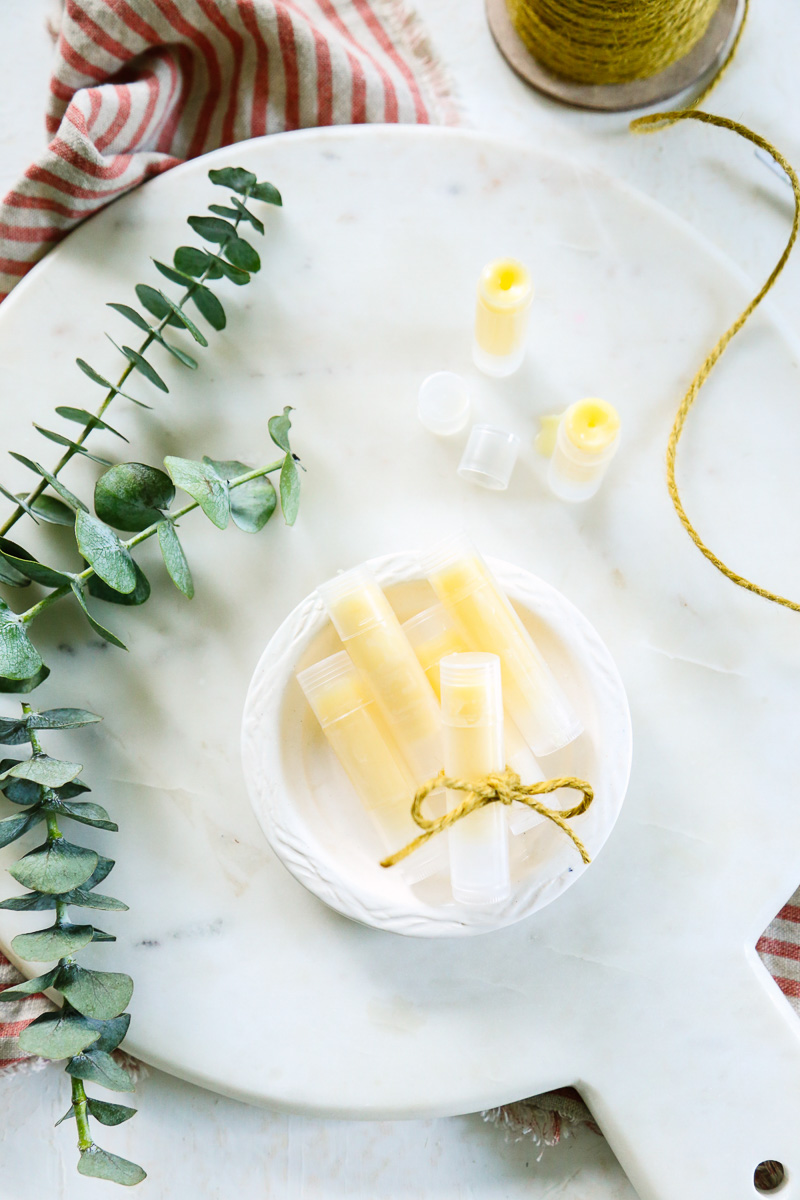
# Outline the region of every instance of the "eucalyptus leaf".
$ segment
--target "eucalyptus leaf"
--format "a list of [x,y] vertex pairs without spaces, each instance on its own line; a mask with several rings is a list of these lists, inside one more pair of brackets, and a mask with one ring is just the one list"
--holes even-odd
[[163,337],[159,335],[157,340],[168,352],[185,366],[192,370],[196,370],[199,364],[193,357],[181,349],[172,344]]
[[103,1051],[110,1054],[120,1045],[127,1033],[130,1025],[131,1017],[129,1013],[124,1013],[114,1018],[103,1021],[87,1018],[92,1027],[96,1028],[100,1034],[99,1041],[92,1047],[96,1051]]
[[291,428],[291,421],[289,415],[294,409],[289,406],[285,406],[282,414],[271,417],[268,422],[268,428],[272,442],[287,454],[291,454],[291,448],[289,440],[289,432]]
[[32,692],[37,687],[50,675],[50,669],[43,664],[34,675],[21,679],[10,679],[0,675],[0,693],[21,694]]
[[130,1119],[138,1111],[133,1108],[119,1104],[102,1101],[92,1098],[87,1098],[87,1105],[90,1113],[97,1121],[106,1126],[116,1126]]
[[[138,298],[142,304],[150,313],[168,324],[175,326],[180,324],[161,294],[157,289],[145,284],[137,284],[135,290]],[[182,282],[182,277],[178,276],[178,281]]]
[[92,941],[99,942],[114,942],[117,940],[115,935],[110,934],[94,926],[93,931]]
[[82,591],[79,584],[73,580],[72,587],[72,591],[92,629],[102,638],[111,644],[116,646],[121,649],[127,650],[126,645],[112,632],[104,627],[91,613],[88,608]]
[[63,967],[59,973],[57,987],[76,1010],[85,1016],[101,1021],[110,1020],[119,1016],[125,1011],[133,993],[133,980],[126,974],[115,972],[104,972],[84,969],[74,962]]
[[87,508],[80,499],[67,489],[63,483],[38,463],[31,460],[25,456],[10,450],[10,455],[29,469],[46,480],[49,485],[74,509],[89,512]]
[[[182,286],[188,287],[194,284],[192,276],[177,270],[158,260],[153,259],[152,261],[160,273],[172,282]],[[155,293],[160,296],[160,293]]]
[[132,592],[136,585],[135,564],[130,554],[110,527],[100,520],[79,510],[76,515],[75,536],[80,553],[91,565],[99,577],[115,590],[124,594]]
[[45,493],[30,503],[37,517],[48,523],[69,527],[74,524],[74,511],[60,500]]
[[29,996],[38,994],[53,986],[59,974],[60,968],[57,966],[43,975],[26,980],[12,987],[0,992],[0,1003],[13,1002],[24,999]]
[[20,508],[32,518],[35,524],[39,524],[35,512],[28,502],[27,493],[15,496],[0,483],[0,494],[2,494],[16,506]]
[[0,582],[9,586],[20,587],[25,587],[30,586],[31,580],[20,572],[0,554]]
[[83,373],[86,375],[94,382],[105,388],[108,392],[118,395],[143,408],[149,409],[152,407],[122,391],[115,385],[101,375],[84,360],[77,358],[76,363]]
[[285,522],[289,527],[294,524],[298,513],[300,496],[300,477],[292,455],[287,453],[280,474],[280,487],[281,503]]
[[[224,275],[232,282],[239,286],[243,286],[250,282],[250,274],[222,258],[216,255],[209,255],[210,263],[217,269],[220,274]],[[209,278],[213,277],[209,273]]]
[[180,306],[176,304],[165,294],[161,293],[162,297],[173,313],[178,321],[186,328],[197,343],[204,347],[208,347],[208,342],[205,336],[183,310]]
[[25,780],[48,788],[58,788],[76,779],[83,769],[81,764],[56,759],[43,754],[38,754],[29,759],[16,763],[0,774],[0,783],[8,777]]
[[110,587],[100,578],[96,575],[92,575],[87,581],[87,591],[95,598],[111,603],[124,606],[137,606],[143,604],[150,598],[151,590],[149,581],[134,559],[134,565],[136,576],[136,585],[131,593],[121,593]]
[[130,1074],[114,1060],[110,1053],[90,1047],[86,1052],[72,1058],[66,1067],[67,1073],[74,1077],[87,1081],[95,1082],[111,1090],[121,1092],[131,1092],[136,1089]]
[[99,1034],[82,1017],[71,1012],[60,1012],[54,1013],[46,1013],[38,1017],[19,1034],[19,1047],[30,1054],[52,1060],[62,1060],[80,1053],[99,1040]]
[[259,182],[255,184],[250,193],[253,198],[278,206],[282,206],[282,198],[280,192],[270,182]]
[[239,215],[236,209],[220,205],[210,204],[208,207],[209,211],[220,217],[228,218],[228,217],[236,219]]
[[51,730],[83,727],[101,722],[103,718],[87,710],[75,708],[57,708],[30,713],[26,718],[29,729],[44,730]]
[[4,537],[0,537],[0,555],[17,570],[35,582],[39,583],[46,587],[57,588],[69,585],[70,576],[38,562],[25,550],[12,541]]
[[208,177],[213,184],[226,187],[241,194],[248,194],[257,184],[257,177],[251,172],[243,168],[228,167],[226,168],[208,170]]
[[202,315],[216,331],[222,331],[226,326],[226,316],[222,304],[211,290],[199,284],[192,295],[191,299]]
[[0,901],[0,909],[15,911],[43,911],[55,909],[56,897],[37,892],[29,892],[19,896],[11,897]]
[[230,502],[227,485],[219,478],[215,472],[198,462],[170,456],[164,460],[167,471],[175,484],[190,495],[199,505],[208,518],[220,529],[226,528],[230,515]]
[[115,860],[99,855],[97,865],[93,873],[90,877],[83,885],[83,890],[91,890],[101,882],[105,880],[112,870],[115,864]]
[[189,246],[181,246],[175,252],[173,261],[177,270],[190,276],[201,276],[211,264],[211,256],[205,251]]
[[[273,514],[277,505],[277,499],[274,486],[265,475],[230,489],[231,516],[236,526],[248,533],[255,533],[261,530]],[[203,463],[215,470],[220,477],[228,482],[249,472],[251,468],[235,460],[213,460],[204,456]]]
[[110,302],[106,306],[115,310],[144,332],[151,334],[154,332],[148,321],[136,310],[125,304]]
[[0,819],[0,848],[8,845],[22,836],[44,819],[44,812],[36,811],[17,814]]
[[[108,431],[124,441],[128,442],[127,438],[119,431],[104,420],[84,409],[67,406],[58,406],[55,410],[57,414],[68,420],[81,425]],[[70,524],[72,519],[72,514],[70,513]]]
[[87,891],[85,887],[74,889],[62,897],[65,902],[76,906],[105,911],[129,911],[129,906],[115,898],[91,891]]
[[30,933],[17,935],[11,942],[11,948],[18,956],[26,961],[52,961],[76,953],[92,941],[94,931],[92,925],[74,925],[65,923],[61,925]]
[[263,222],[257,217],[234,195],[230,200],[235,207],[234,215],[246,221],[254,227],[259,234],[265,234],[265,228]]
[[63,837],[49,840],[28,853],[9,868],[9,873],[25,887],[45,893],[58,894],[80,886],[87,881],[96,866],[98,857],[95,851],[68,842]]
[[191,216],[187,218],[187,222],[196,233],[205,240],[220,244],[224,244],[235,235],[234,226],[229,222],[216,217],[198,216]]
[[84,1176],[107,1180],[125,1186],[135,1186],[148,1176],[141,1166],[104,1150],[93,1144],[88,1148],[81,1150],[77,1171]]
[[0,675],[10,681],[28,681],[31,677],[35,678],[43,665],[41,657],[29,637],[20,617],[13,613],[0,598]]
[[126,345],[120,346],[109,337],[109,339],[118,351],[123,354],[144,377],[155,386],[165,393],[169,392],[168,386],[150,363],[143,357],[141,353]]
[[176,530],[171,521],[163,521],[158,524],[157,529],[159,544],[165,566],[170,577],[177,588],[189,599],[194,597],[194,587],[191,572]]
[[96,484],[94,497],[95,511],[100,519],[115,528],[133,532],[140,532],[160,519],[164,510],[169,508],[175,498],[175,489],[169,477],[160,469],[142,463],[132,462],[117,464],[100,476]]
[[80,823],[114,832],[118,831],[118,825],[110,819],[108,812],[101,805],[90,802],[72,802],[68,801],[58,803],[57,811],[64,814]]
[[101,465],[106,466],[110,465],[110,460],[90,452],[84,445],[73,441],[61,434],[38,425],[34,422],[34,428],[46,439],[59,445],[67,447],[75,453],[79,454]]
[[243,238],[237,236],[230,239],[223,248],[223,252],[232,264],[251,273],[257,273],[261,267],[260,257],[254,248]]
[[19,745],[30,742],[28,719],[24,716],[20,718],[12,718],[0,717],[0,744],[9,745]]

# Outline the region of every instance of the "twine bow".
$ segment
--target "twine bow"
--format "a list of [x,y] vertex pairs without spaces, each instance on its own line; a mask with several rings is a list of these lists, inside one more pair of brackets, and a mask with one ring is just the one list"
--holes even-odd
[[[576,846],[584,863],[588,864],[591,860],[586,848],[566,821],[587,811],[595,795],[590,784],[575,777],[560,777],[524,786],[518,774],[507,767],[503,772],[489,775],[479,780],[467,780],[451,778],[441,771],[417,790],[411,806],[411,817],[424,832],[400,850],[382,860],[380,865],[386,869],[403,860],[434,836],[453,825],[464,817],[494,802],[510,805],[515,801],[525,804],[553,822],[566,833]],[[467,793],[464,800],[440,818],[428,819],[422,813],[422,805],[430,793],[441,787]],[[564,810],[552,810],[534,798],[538,795],[548,794],[561,788],[570,788],[583,793],[583,799],[574,807]]]

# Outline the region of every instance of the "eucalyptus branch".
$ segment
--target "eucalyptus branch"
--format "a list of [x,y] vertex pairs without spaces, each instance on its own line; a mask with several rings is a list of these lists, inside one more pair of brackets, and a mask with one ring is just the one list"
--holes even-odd
[[[195,593],[191,573],[176,527],[179,520],[198,507],[221,530],[232,522],[247,533],[262,530],[277,508],[278,491],[286,524],[295,523],[300,491],[298,461],[289,444],[290,408],[268,420],[268,433],[282,457],[256,469],[235,460],[166,458],[164,470],[136,462],[112,464],[85,448],[92,430],[104,429],[128,441],[103,418],[117,395],[149,408],[121,389],[134,370],[162,393],[170,388],[144,354],[156,342],[185,367],[196,369],[198,362],[164,336],[169,325],[186,331],[203,348],[208,340],[183,308],[190,300],[214,331],[226,327],[225,310],[208,283],[223,277],[241,286],[260,268],[259,255],[239,233],[243,221],[263,235],[265,226],[247,206],[248,198],[280,205],[278,190],[240,167],[208,172],[212,182],[230,189],[229,206],[209,205],[212,217],[189,217],[189,225],[216,250],[180,246],[171,266],[154,261],[161,275],[184,289],[179,301],[145,283],[136,285],[136,297],[157,325],[126,304],[109,305],[146,335],[139,348],[117,347],[127,362],[115,385],[82,358],[75,361],[85,376],[106,392],[98,410],[57,407],[56,414],[81,426],[75,438],[36,425],[41,436],[66,448],[52,471],[13,450],[12,456],[39,477],[34,488],[18,497],[0,484],[0,492],[15,506],[0,530],[0,583],[17,589],[36,584],[50,590],[19,615],[0,597],[0,692],[27,693],[50,674],[28,632],[36,617],[58,601],[72,595],[95,634],[125,650],[126,646],[91,610],[86,596],[115,604],[142,605],[150,597],[150,584],[131,552],[156,535],[167,574],[188,599]],[[89,1118],[111,1127],[131,1118],[136,1109],[87,1096],[87,1080],[117,1091],[133,1091],[133,1081],[113,1055],[127,1032],[133,982],[127,974],[86,970],[74,958],[89,943],[116,940],[93,924],[72,922],[70,908],[122,911],[128,906],[95,890],[113,868],[114,861],[66,839],[60,827],[66,819],[111,832],[118,829],[103,806],[77,798],[90,789],[80,779],[82,765],[50,758],[42,749],[38,731],[75,728],[102,719],[82,709],[35,710],[23,702],[21,718],[0,717],[0,745],[31,744],[29,759],[0,759],[0,791],[19,811],[0,819],[0,848],[44,824],[46,840],[9,867],[11,875],[30,891],[0,902],[0,908],[22,911],[54,911],[52,926],[13,938],[12,949],[24,961],[54,963],[45,974],[0,993],[0,1003],[23,999],[46,989],[57,989],[64,1001],[59,1011],[39,1016],[20,1033],[20,1045],[27,1053],[65,1062],[71,1081],[71,1107],[58,1123],[73,1118],[77,1129],[80,1173],[131,1186],[146,1177],[142,1168],[95,1145]],[[23,514],[66,528],[85,565],[80,572],[51,566],[5,536]],[[63,468],[79,453],[108,468],[95,482],[94,513],[60,478]],[[178,487],[192,498],[187,504],[172,508]],[[277,492],[268,476],[280,470]],[[116,530],[133,535],[123,541]]]
[[[104,414],[135,368],[135,361],[128,361],[115,385],[110,387],[98,409],[86,423],[72,445],[67,448],[51,472],[56,477],[82,447],[93,430],[101,427]],[[4,536],[26,512],[31,512],[31,508],[47,488],[47,479],[42,479],[36,487],[24,497],[0,528],[0,536]],[[172,311],[168,311],[154,330],[149,332],[135,352],[142,358],[154,341],[159,341],[164,330],[175,319]],[[214,267],[210,261],[197,280],[192,280],[177,305],[180,310],[207,281]],[[220,245],[222,252],[230,240],[237,236],[242,219],[246,219],[246,212],[238,211],[229,234]],[[253,188],[249,185],[244,188],[245,204]]]

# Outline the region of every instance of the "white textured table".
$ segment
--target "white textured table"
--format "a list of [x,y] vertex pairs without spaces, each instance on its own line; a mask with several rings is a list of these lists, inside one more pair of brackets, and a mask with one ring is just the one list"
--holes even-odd
[[[577,1145],[549,1154],[541,1166],[522,1167],[531,1156],[503,1146],[501,1137],[472,1119],[366,1126],[271,1116],[198,1091],[156,1074],[139,1089],[143,1112],[118,1148],[136,1157],[142,1128],[153,1138],[149,1165],[160,1182],[152,1194],[214,1196],[238,1189],[245,1196],[261,1194],[265,1165],[277,1193],[303,1199],[334,1195],[395,1197],[401,1195],[505,1197],[565,1194],[571,1200],[633,1196],[601,1142],[583,1134]],[[611,167],[684,212],[760,276],[781,236],[786,207],[781,186],[757,163],[746,162],[752,196],[734,192],[746,153],[737,145],[678,132],[667,136],[694,144],[696,166],[687,149],[654,139],[634,143],[607,119],[565,112],[532,95],[506,70],[486,34],[480,5],[474,2],[468,11],[454,3],[426,4],[423,10],[444,57],[451,62],[474,124],[506,133],[518,133]],[[782,112],[795,111],[799,87],[793,69],[791,28],[781,40],[767,40],[769,29],[798,22],[798,16],[774,0],[760,5],[737,71],[715,96],[715,108],[749,120],[773,136],[791,156],[798,140]],[[6,40],[7,94],[13,97],[14,125],[23,131],[4,145],[0,166],[8,182],[28,160],[39,140],[42,87],[46,76],[47,43],[39,26],[46,5],[30,5],[12,15],[19,36]],[[4,1186],[12,1200],[28,1200],[46,1188],[71,1198],[85,1195],[87,1186],[70,1174],[73,1152],[56,1133],[64,1164],[40,1154],[24,1172],[4,1151]],[[59,1075],[48,1071],[37,1078],[15,1080],[4,1095],[16,1098],[25,1116],[12,1116],[2,1134],[38,1142],[40,1123],[29,1118],[34,1087],[56,1116],[61,1110]],[[764,192],[772,199],[753,221],[751,204]],[[391,1165],[368,1171],[370,1148]],[[796,295],[796,270],[782,287],[785,300]],[[207,1149],[212,1142],[219,1146],[219,1174],[215,1172]],[[176,1154],[176,1141],[186,1136],[187,1155]],[[29,60],[19,54],[20,36],[29,44]],[[740,228],[748,219],[748,239],[741,241]],[[195,1144],[204,1146],[199,1157],[192,1152]],[[30,98],[20,106],[19,93]]]

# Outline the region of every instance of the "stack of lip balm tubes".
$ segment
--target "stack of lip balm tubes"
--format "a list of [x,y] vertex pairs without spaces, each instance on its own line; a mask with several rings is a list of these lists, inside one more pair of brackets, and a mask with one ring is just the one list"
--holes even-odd
[[[443,769],[450,777],[474,781],[510,766],[528,784],[546,778],[536,758],[556,752],[581,734],[582,725],[523,624],[475,547],[464,536],[445,542],[428,555],[422,566],[439,602],[401,624],[378,582],[362,567],[343,573],[320,587],[319,594],[345,649],[299,672],[297,679],[329,742],[378,831],[388,854],[399,850],[421,833],[409,813],[416,789]],[[443,834],[435,836],[395,867],[413,885],[449,867],[453,899],[462,904],[487,905],[503,902],[510,894],[509,836],[519,836],[542,819],[528,806],[493,803],[464,817]],[[438,790],[425,801],[426,815],[441,815],[464,800],[464,792]]]

